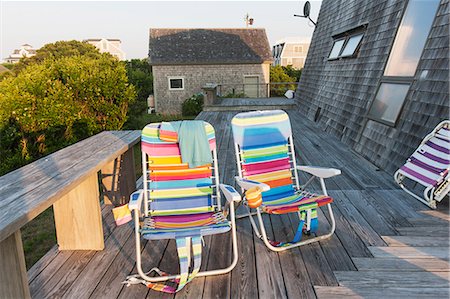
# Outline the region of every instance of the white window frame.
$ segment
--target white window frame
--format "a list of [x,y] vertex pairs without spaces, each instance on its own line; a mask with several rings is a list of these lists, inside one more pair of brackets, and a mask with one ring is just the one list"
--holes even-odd
[[297,53],[303,53],[303,46],[301,45],[295,45],[294,48],[294,52]]
[[[185,77],[183,76],[168,76],[168,87],[170,91],[180,91],[185,89]],[[171,80],[178,80],[181,79],[182,81],[182,88],[171,88]]]

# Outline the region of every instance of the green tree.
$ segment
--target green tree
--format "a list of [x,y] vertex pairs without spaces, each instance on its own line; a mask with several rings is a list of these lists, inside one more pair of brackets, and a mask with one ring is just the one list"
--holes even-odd
[[0,175],[4,173],[76,141],[103,130],[116,130],[121,128],[126,120],[127,116],[128,105],[135,99],[136,93],[134,87],[129,84],[124,64],[109,54],[81,55],[55,57],[51,56],[41,61],[31,63],[14,76],[6,78],[0,82],[0,154],[7,162],[0,165]]
[[[19,73],[23,69],[29,65],[36,63],[40,63],[49,58],[53,59],[57,59],[65,57],[80,56],[85,56],[91,58],[98,58],[102,55],[95,46],[91,45],[86,42],[82,42],[74,40],[70,41],[58,41],[54,43],[47,44],[42,47],[36,51],[36,55],[31,57],[27,57],[21,58],[19,62],[13,66],[14,73]],[[112,55],[108,54],[112,57]]]
[[134,59],[125,62],[127,73],[128,78],[129,82],[135,86],[137,95],[136,97],[136,101],[129,106],[128,111],[129,118],[125,126],[130,129],[142,129],[138,126],[141,124],[137,121],[139,117],[147,113],[147,100],[149,95],[153,93],[153,80],[152,71],[151,67],[146,59]]
[[283,66],[283,69],[286,74],[290,77],[295,79],[294,82],[299,82],[300,76],[301,78],[302,69],[297,69],[292,67],[292,65],[287,65],[289,66]]
[[[278,66],[271,66],[270,69],[270,82],[273,83],[294,82],[295,82],[295,78],[290,77],[285,71],[282,66],[276,65]],[[285,92],[289,89],[295,89],[295,85],[291,84],[271,84],[271,86],[270,90],[271,96],[283,96]]]

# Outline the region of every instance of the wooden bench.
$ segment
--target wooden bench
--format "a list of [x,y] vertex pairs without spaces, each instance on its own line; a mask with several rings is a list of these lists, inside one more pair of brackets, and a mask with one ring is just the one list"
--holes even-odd
[[53,205],[59,250],[102,250],[104,245],[100,203],[100,188],[104,189],[105,203],[118,202],[124,203],[135,188],[135,174],[133,152],[133,146],[140,141],[140,131],[105,131],[61,150],[23,167],[0,177],[0,298],[29,298],[30,295],[20,230],[27,223],[48,208]]

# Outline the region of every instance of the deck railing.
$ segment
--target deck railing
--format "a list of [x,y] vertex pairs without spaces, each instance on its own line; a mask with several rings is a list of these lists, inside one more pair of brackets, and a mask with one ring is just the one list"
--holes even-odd
[[298,82],[272,82],[268,83],[256,83],[252,84],[246,83],[225,83],[217,84],[217,96],[224,98],[260,98],[279,97],[283,97],[287,90],[292,90],[295,92],[297,88]]
[[104,242],[100,204],[100,188],[104,190],[104,203],[125,202],[136,186],[133,152],[133,146],[140,141],[140,131],[105,131],[77,143],[0,177],[0,298],[29,298],[30,294],[20,229],[27,223],[51,206],[53,206],[58,245],[60,250],[104,250]]

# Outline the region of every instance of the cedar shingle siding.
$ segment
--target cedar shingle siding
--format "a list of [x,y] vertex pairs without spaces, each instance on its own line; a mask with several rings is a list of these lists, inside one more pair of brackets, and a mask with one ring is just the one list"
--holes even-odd
[[[321,9],[296,96],[300,112],[310,119],[315,119],[323,129],[335,135],[380,168],[392,173],[401,166],[422,140],[441,120],[449,118],[449,0],[441,1],[412,83],[396,125],[393,127],[370,120],[366,121],[365,116],[375,95],[406,5],[407,1],[372,0],[346,1],[323,0]],[[328,55],[333,44],[333,35],[358,26],[362,24],[368,24],[357,58],[328,61]],[[321,112],[317,118],[318,107]]]

